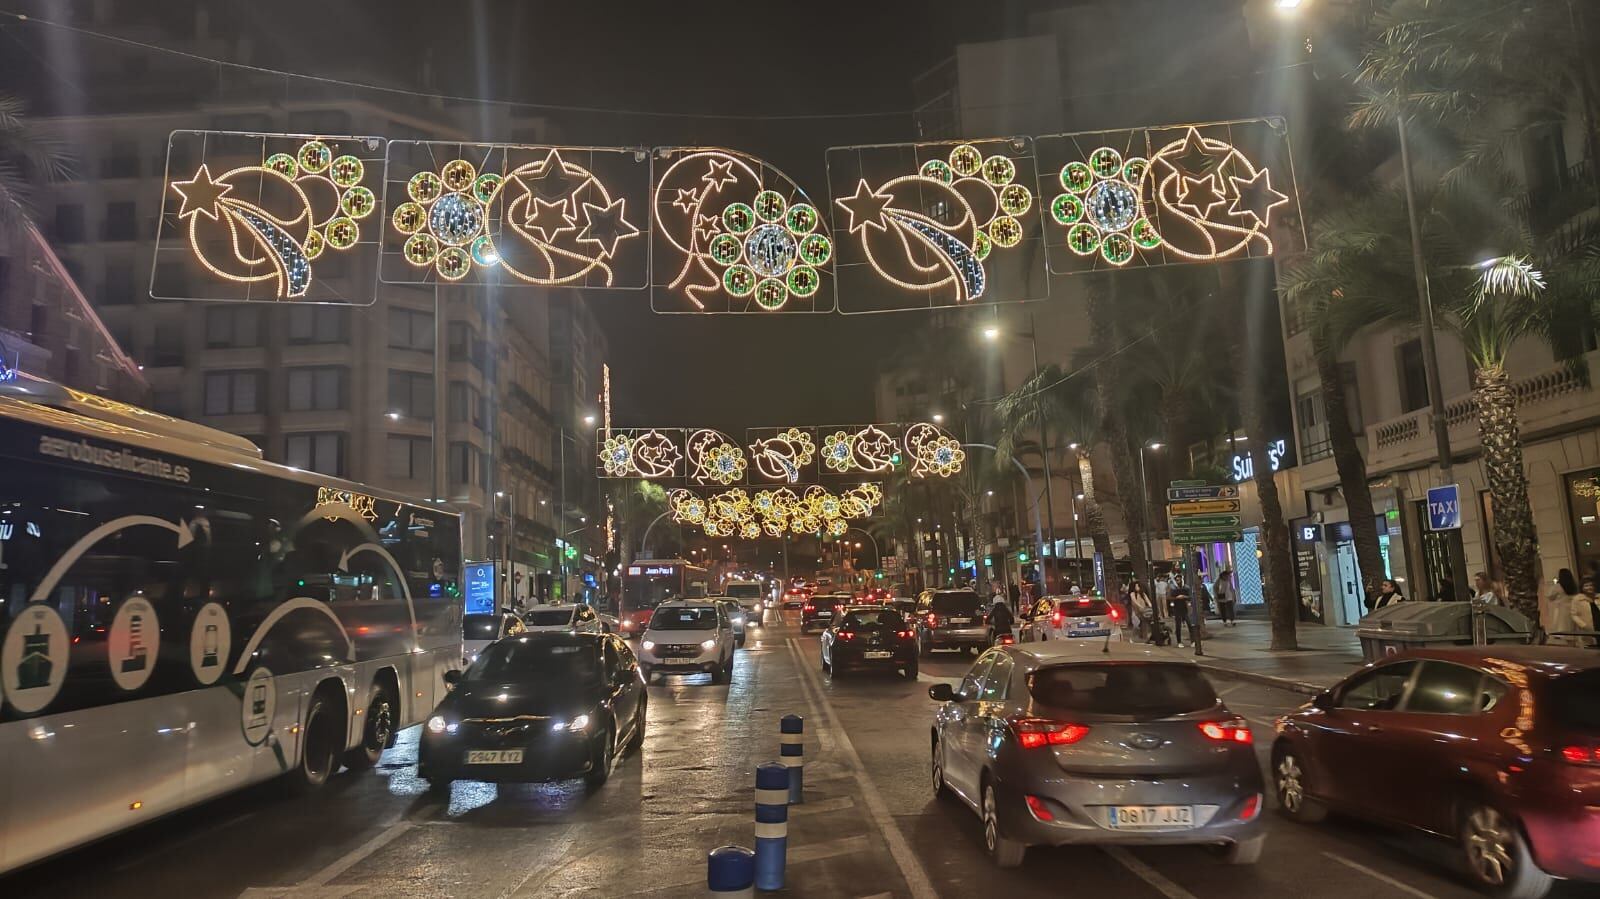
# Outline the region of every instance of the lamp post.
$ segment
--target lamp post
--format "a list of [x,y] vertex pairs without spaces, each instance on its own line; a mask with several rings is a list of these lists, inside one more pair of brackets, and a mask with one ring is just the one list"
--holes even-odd
[[[1039,428],[1040,450],[1045,487],[1045,502],[1051,553],[1053,558],[1055,545],[1052,486],[1052,477],[1049,456],[1048,437],[1041,390],[1034,396]],[[1037,348],[1037,337],[1033,313],[1029,310],[1029,330],[1017,337],[1027,337],[1030,346],[1033,372],[1037,374],[1039,367]],[[991,325],[983,330],[984,339],[996,341],[1002,336],[999,327]],[[1039,564],[1041,577],[1041,592],[1048,592],[1048,580],[1045,574],[1044,556],[1041,552]]]
[[[559,475],[559,492],[557,526],[558,532],[565,527],[567,514],[566,493],[566,480],[565,447],[570,440],[576,448],[578,444],[576,438],[567,432],[563,424],[559,429],[558,453]],[[567,570],[565,546],[557,546],[559,559],[560,581],[563,599],[567,597]],[[586,414],[582,421],[587,425],[593,425],[596,420],[595,414]],[[565,544],[565,537],[561,541]]]
[[[1034,493],[1032,479],[1026,468],[1015,457],[1011,457],[1010,461],[1024,477],[1028,493],[1033,499],[1034,524],[1036,545],[1036,552],[1042,561],[1043,554],[1043,529],[1041,523],[1038,496]],[[990,444],[969,442],[961,444],[965,448],[978,448],[985,449],[998,453],[998,449]],[[1044,562],[1040,561],[1041,569]]]
[[1154,519],[1151,509],[1150,496],[1146,474],[1145,455],[1146,450],[1154,451],[1162,449],[1163,444],[1156,442],[1152,442],[1147,445],[1140,445],[1139,451],[1141,499],[1147,525],[1144,529],[1145,561],[1145,580],[1146,590],[1150,589],[1152,571],[1151,550],[1151,529],[1150,524]]

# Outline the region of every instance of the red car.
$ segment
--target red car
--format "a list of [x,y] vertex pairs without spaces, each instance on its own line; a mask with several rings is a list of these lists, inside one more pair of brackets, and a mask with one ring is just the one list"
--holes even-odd
[[864,589],[858,600],[863,603],[874,604],[887,604],[894,598],[892,593],[888,589],[880,587]]
[[1492,894],[1510,899],[1543,897],[1556,878],[1600,882],[1600,652],[1562,647],[1504,646],[1410,651],[1368,665],[1279,721],[1271,765],[1281,812],[1294,820],[1319,821],[1329,809],[1433,833],[1458,841],[1471,877]]

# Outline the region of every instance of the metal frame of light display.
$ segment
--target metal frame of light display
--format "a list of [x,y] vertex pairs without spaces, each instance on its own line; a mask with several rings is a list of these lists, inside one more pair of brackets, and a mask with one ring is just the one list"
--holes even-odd
[[1031,138],[1018,138],[830,148],[827,152],[829,183],[836,215],[835,236],[840,249],[836,267],[840,311],[847,314],[898,311],[1042,299],[1049,293],[1041,256],[1042,233]]
[[384,192],[386,220],[379,278],[387,283],[473,282],[512,285],[639,289],[648,286],[649,244],[646,206],[649,188],[648,152],[641,149],[427,141],[391,141],[388,148]]
[[1062,274],[1140,266],[1192,263],[1270,256],[1277,250],[1274,238],[1294,235],[1302,247],[1306,239],[1296,197],[1292,156],[1282,119],[1253,119],[1235,121],[1045,136],[1037,138],[1040,159],[1053,164],[1041,174],[1041,195],[1049,197],[1047,243],[1051,271]]
[[665,147],[652,153],[652,309],[658,313],[737,314],[832,312],[834,295],[824,282],[831,277],[834,248],[824,215],[806,193],[784,173],[754,156],[718,148]]
[[166,171],[149,288],[153,298],[230,302],[300,302],[369,305],[376,301],[376,287],[345,293],[332,288],[337,279],[317,277],[323,260],[350,256],[354,270],[375,268],[373,253],[379,242],[380,205],[375,188],[381,181],[385,139],[377,136],[336,136],[176,130],[169,135]]

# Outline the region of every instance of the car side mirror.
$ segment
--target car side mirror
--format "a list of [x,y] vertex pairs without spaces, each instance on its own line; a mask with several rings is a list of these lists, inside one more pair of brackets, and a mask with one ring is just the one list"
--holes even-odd
[[940,702],[951,702],[956,700],[956,695],[950,684],[939,683],[934,685],[929,688],[928,693],[930,699]]
[[462,675],[461,670],[449,669],[442,676],[443,682],[452,689],[460,683]]
[[1327,710],[1334,707],[1334,695],[1332,690],[1324,690],[1313,697],[1310,704],[1315,708],[1322,710]]

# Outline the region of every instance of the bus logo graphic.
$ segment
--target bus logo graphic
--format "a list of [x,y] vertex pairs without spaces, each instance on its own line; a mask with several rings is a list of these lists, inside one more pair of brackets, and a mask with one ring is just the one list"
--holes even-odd
[[121,671],[125,673],[145,670],[148,663],[148,650],[143,641],[143,616],[136,613],[129,616],[127,654],[121,663]]
[[22,656],[17,668],[18,689],[31,689],[48,686],[53,665],[49,653],[49,635],[42,632],[41,626],[36,624],[33,634],[24,635]]

